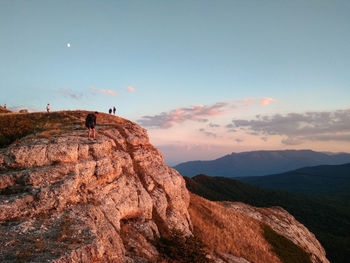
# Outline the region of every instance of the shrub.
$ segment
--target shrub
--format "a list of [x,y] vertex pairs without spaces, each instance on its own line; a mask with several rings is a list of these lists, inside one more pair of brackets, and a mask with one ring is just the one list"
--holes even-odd
[[312,262],[309,255],[301,248],[288,239],[281,235],[277,233],[270,227],[262,223],[263,234],[266,240],[270,243],[273,248],[274,253],[275,252],[282,262],[287,263],[310,263]]
[[190,236],[186,237],[181,232],[177,231],[173,231],[170,237],[160,237],[155,241],[155,245],[160,254],[160,261],[165,260],[168,262],[191,263],[210,263],[214,261],[206,257],[205,247],[198,237],[194,236]]

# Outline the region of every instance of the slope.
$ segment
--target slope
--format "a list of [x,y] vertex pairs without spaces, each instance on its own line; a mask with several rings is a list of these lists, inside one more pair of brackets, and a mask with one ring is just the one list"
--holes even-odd
[[350,256],[350,238],[348,234],[350,231],[350,200],[349,196],[313,196],[273,190],[267,190],[246,184],[229,178],[219,177],[211,177],[204,175],[199,175],[192,178],[185,177],[187,187],[191,192],[213,201],[224,201],[243,202],[255,206],[260,207],[281,206],[294,216],[300,222],[306,226],[310,231],[314,233],[326,250],[329,261],[337,263],[346,262]]

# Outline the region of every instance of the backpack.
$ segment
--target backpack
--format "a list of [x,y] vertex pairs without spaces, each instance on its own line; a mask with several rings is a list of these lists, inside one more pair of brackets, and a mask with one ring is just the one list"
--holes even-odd
[[89,124],[93,123],[94,119],[93,113],[92,115],[91,113],[87,115],[85,122],[85,126],[88,128],[89,128]]

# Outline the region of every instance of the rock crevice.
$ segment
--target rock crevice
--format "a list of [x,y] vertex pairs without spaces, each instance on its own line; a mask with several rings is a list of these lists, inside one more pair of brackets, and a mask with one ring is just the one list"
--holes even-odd
[[[108,262],[167,262],[154,245],[159,237],[171,238],[171,233],[181,233],[188,239],[198,226],[193,226],[188,210],[190,199],[183,177],[175,170],[165,165],[163,157],[159,150],[151,145],[145,129],[127,120],[113,116],[99,114],[97,142],[87,139],[87,132],[81,125],[87,112],[74,111],[48,114],[34,113],[27,117],[43,126],[56,128],[41,136],[33,123],[34,133],[20,139],[0,150],[0,262],[8,263],[17,262],[87,263]],[[308,241],[297,237],[294,232],[303,230],[293,218],[286,214],[285,219],[290,221],[280,222],[275,228],[282,227],[287,228],[291,240],[304,248]],[[220,256],[213,256],[214,262],[248,262],[239,255],[233,255],[222,252]],[[324,252],[314,236],[309,235],[311,247],[304,250],[315,254]],[[263,215],[252,208],[241,205],[241,213],[249,213],[255,220],[262,220]],[[276,210],[271,210],[264,223],[270,224],[268,219],[281,213]],[[238,210],[237,205],[222,204],[229,210]],[[313,256],[313,262],[329,262],[325,259]],[[28,126],[28,121],[23,115],[19,115],[23,120]],[[210,220],[215,223],[223,225],[218,221]],[[208,216],[214,216],[208,211]],[[204,216],[206,211],[202,209]]]
[[[176,229],[187,235],[191,235],[188,211],[189,197],[183,178],[174,170],[166,166],[160,152],[150,144],[146,131],[137,125],[127,121],[115,125],[100,128],[97,141],[91,141],[86,138],[86,131],[78,129],[64,133],[56,134],[50,138],[26,139],[21,140],[0,151],[0,222],[8,222],[0,225],[1,235],[9,236],[0,242],[8,245],[2,250],[0,256],[0,262],[11,262],[27,257],[30,262],[138,262],[137,257],[155,261],[158,252],[149,242],[159,236],[161,231]],[[131,241],[127,229],[135,234]],[[33,243],[31,239],[40,240]]]

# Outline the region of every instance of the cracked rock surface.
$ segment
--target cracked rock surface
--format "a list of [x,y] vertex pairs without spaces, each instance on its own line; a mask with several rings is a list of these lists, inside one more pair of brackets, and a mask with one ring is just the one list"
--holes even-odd
[[97,125],[97,141],[88,140],[86,129],[79,128],[54,134],[46,138],[38,138],[26,137],[0,150],[0,262],[155,262],[158,252],[151,243],[156,237],[173,229],[180,230],[186,235],[191,235],[191,223],[187,208],[189,204],[189,195],[182,177],[177,171],[165,165],[162,154],[150,144],[146,130],[129,121],[114,117],[117,121],[111,125]]

